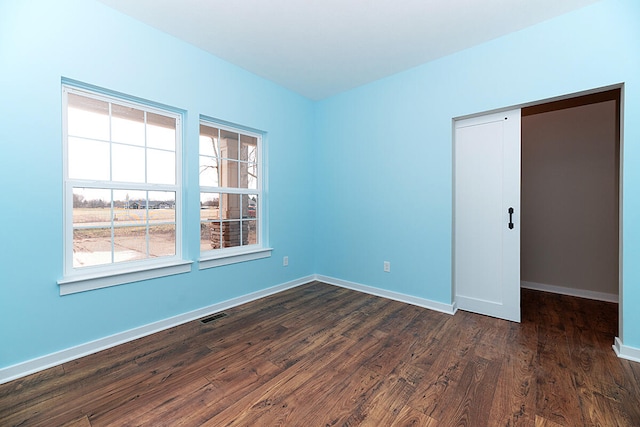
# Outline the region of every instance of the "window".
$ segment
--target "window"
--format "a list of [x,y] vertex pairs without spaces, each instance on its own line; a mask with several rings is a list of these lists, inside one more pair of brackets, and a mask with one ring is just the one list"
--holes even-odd
[[223,126],[207,120],[201,121],[200,130],[199,174],[200,178],[200,249],[202,258],[200,262],[202,268],[269,256],[269,249],[264,249],[264,223],[262,211],[263,202],[261,153],[262,147],[262,136],[258,133],[245,131],[234,127]]
[[68,86],[63,86],[63,128],[65,199],[65,278],[60,281],[62,293],[69,293],[186,271],[181,260],[181,187],[180,179],[181,115],[138,103]]

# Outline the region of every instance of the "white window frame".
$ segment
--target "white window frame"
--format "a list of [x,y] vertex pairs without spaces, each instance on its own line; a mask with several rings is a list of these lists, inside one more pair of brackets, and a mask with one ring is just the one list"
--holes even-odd
[[[246,195],[256,194],[258,198],[257,209],[257,225],[258,231],[257,236],[258,242],[257,244],[200,251],[199,270],[270,257],[273,249],[268,246],[268,225],[266,209],[267,204],[266,197],[266,182],[265,133],[256,130],[203,116],[200,116],[200,125],[217,128],[221,131],[227,131],[257,138],[257,189],[252,189],[221,187],[216,187],[200,185],[199,194],[206,193],[222,193]],[[198,226],[200,230],[201,219],[199,214]],[[198,155],[199,160],[201,154],[199,150]],[[197,201],[200,202],[200,196]]]
[[[64,189],[63,201],[64,228],[64,277],[58,281],[60,294],[64,295],[187,272],[191,271],[192,262],[182,259],[182,231],[183,227],[182,196],[182,114],[175,110],[157,107],[131,97],[119,96],[107,91],[64,83],[62,89],[63,171]],[[102,101],[115,103],[119,105],[131,107],[148,112],[174,118],[176,122],[175,168],[176,180],[174,184],[131,183],[115,181],[101,181],[74,179],[69,178],[68,149],[68,95],[71,93]],[[170,256],[77,268],[73,266],[73,187],[118,190],[167,191],[175,192],[175,254]]]

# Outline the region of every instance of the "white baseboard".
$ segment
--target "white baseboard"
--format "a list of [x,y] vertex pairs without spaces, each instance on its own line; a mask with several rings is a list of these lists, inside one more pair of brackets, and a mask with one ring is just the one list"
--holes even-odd
[[521,287],[523,288],[559,294],[578,297],[595,300],[619,303],[619,298],[617,294],[613,294],[593,291],[570,288],[558,286],[525,281],[521,281]]
[[299,286],[314,280],[316,276],[309,276],[282,284],[215,304],[125,331],[76,346],[0,369],[0,384],[67,362],[91,354],[185,323],[216,313],[226,310],[239,305]]
[[640,348],[636,348],[623,345],[620,339],[616,337],[614,342],[613,349],[619,358],[625,359],[636,362],[640,362]]
[[315,280],[341,287],[354,290],[373,295],[401,302],[448,314],[455,314],[457,308],[455,302],[451,304],[442,303],[409,295],[391,291],[343,280],[321,275],[315,275]]

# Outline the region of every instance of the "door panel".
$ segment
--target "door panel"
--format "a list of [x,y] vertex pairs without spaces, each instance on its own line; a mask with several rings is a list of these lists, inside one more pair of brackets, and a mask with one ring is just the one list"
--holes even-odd
[[[520,109],[457,121],[455,129],[454,282],[457,306],[462,309],[514,321],[520,321],[520,226],[519,221],[520,201]],[[511,219],[514,228],[508,228]],[[509,215],[509,208],[513,208],[513,214]]]

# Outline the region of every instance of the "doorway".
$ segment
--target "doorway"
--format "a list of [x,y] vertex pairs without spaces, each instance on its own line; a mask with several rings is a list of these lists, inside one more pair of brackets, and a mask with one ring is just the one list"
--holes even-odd
[[621,88],[594,93],[522,108],[522,175],[521,284],[525,288],[617,303],[619,292],[620,119]]
[[[617,301],[619,289],[619,252],[620,150],[621,87],[617,87],[535,104],[523,107],[521,117],[528,122],[523,125],[523,149],[523,166],[522,179],[526,181],[519,190],[523,190],[522,226],[533,225],[533,231],[528,229],[522,233],[525,242],[518,249],[518,269],[523,262],[523,274],[520,278],[526,287],[537,287],[542,290],[591,298]],[[466,244],[460,237],[460,224],[464,224],[460,210],[462,190],[459,185],[465,164],[459,162],[458,130],[468,119],[455,120],[454,153],[454,295],[459,308],[509,319],[506,317],[465,307],[460,290],[478,285],[460,283],[462,258],[458,252]],[[546,148],[540,143],[528,144],[526,140],[531,135],[538,137],[544,127],[537,122],[560,117],[575,114],[580,118],[572,120],[579,136],[562,135],[573,140],[574,145],[567,147],[555,141],[546,141]],[[554,238],[550,248],[534,244],[545,234]],[[538,173],[540,180],[549,181],[546,189],[532,177],[531,170]],[[485,293],[481,287],[476,287],[476,299],[482,300]],[[606,147],[598,143],[603,133],[608,134]],[[515,212],[515,227],[520,235],[519,212]],[[526,216],[532,202],[538,210]],[[554,194],[553,200],[544,198],[551,190]],[[576,177],[573,173],[577,165],[582,172]],[[594,274],[590,269],[596,265],[599,274]],[[540,271],[553,274],[537,275]],[[551,155],[542,155],[546,149]],[[599,213],[598,209],[605,211],[606,215]],[[512,286],[520,287],[520,281]],[[597,262],[606,261],[602,266]],[[481,117],[491,117],[493,113]]]

